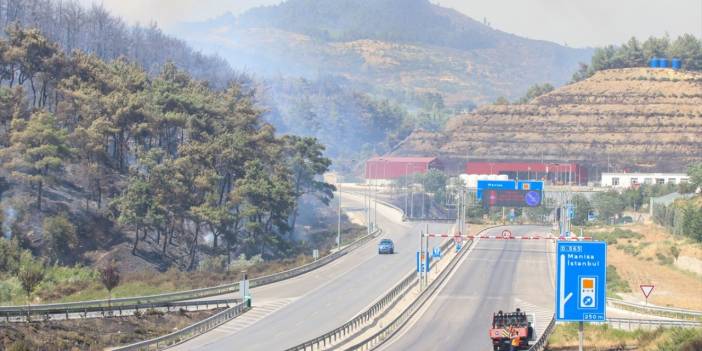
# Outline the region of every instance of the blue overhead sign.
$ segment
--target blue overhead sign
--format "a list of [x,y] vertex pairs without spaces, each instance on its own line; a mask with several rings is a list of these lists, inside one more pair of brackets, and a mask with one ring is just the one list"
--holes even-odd
[[557,245],[556,294],[556,321],[606,321],[606,258],[607,248],[605,242],[563,242],[559,241]]
[[478,180],[477,187],[477,200],[482,200],[483,190],[515,190],[532,191],[535,193],[540,193],[544,188],[544,181],[525,181],[503,180]]

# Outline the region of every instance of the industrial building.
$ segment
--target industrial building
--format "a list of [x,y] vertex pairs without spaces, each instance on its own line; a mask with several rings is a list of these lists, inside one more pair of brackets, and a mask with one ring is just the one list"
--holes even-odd
[[507,175],[509,179],[528,180],[541,180],[549,182],[553,184],[562,184],[585,185],[588,181],[588,171],[583,167],[574,163],[549,163],[527,162],[474,162],[470,161],[466,163],[466,174],[471,175]]
[[646,185],[661,184],[681,184],[689,182],[689,176],[684,173],[602,173],[601,182],[601,186],[605,187],[620,188],[624,189],[636,187],[642,184]]
[[406,176],[419,173],[423,174],[432,169],[442,169],[442,165],[436,157],[375,157],[366,161],[365,170],[365,179],[386,182],[392,181]]

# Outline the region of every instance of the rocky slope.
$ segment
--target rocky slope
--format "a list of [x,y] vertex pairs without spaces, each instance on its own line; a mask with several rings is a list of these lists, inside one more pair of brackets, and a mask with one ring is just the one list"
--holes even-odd
[[689,163],[702,160],[702,73],[661,69],[632,68],[602,71],[586,80],[563,87],[524,104],[514,105],[490,105],[479,108],[476,112],[455,117],[448,124],[444,133],[414,132],[393,153],[407,155],[438,155],[453,159],[577,161],[597,167],[607,167],[608,163],[614,168],[625,169],[682,171]]

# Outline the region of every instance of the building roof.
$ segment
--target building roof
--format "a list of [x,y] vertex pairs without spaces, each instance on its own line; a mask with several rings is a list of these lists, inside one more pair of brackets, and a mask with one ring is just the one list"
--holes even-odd
[[369,158],[368,162],[388,162],[395,163],[393,162],[402,163],[430,163],[436,160],[436,157],[374,157],[370,159]]

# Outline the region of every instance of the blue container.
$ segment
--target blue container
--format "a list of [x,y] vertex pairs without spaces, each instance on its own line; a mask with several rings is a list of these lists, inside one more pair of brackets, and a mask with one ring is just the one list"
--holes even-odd
[[668,68],[668,59],[666,58],[660,58],[659,61],[659,67],[662,68]]
[[650,59],[650,67],[653,68],[658,68],[660,63],[658,58],[654,57]]
[[681,69],[682,64],[682,60],[678,58],[673,58],[671,61],[671,66],[672,68],[678,70],[676,69]]

